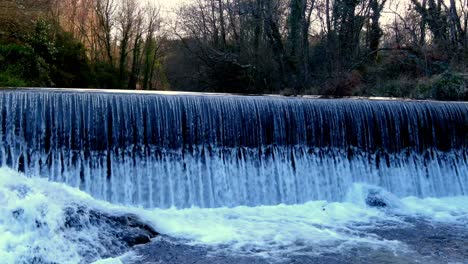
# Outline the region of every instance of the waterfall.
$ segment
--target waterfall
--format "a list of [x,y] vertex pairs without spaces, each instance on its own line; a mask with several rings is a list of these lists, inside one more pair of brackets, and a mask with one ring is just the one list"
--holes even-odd
[[11,167],[32,177],[39,176],[80,188],[97,198],[117,203],[154,208],[185,207],[222,207],[304,203],[311,200],[341,201],[352,183],[361,182],[380,186],[399,196],[434,197],[468,195],[468,103],[456,103],[350,99],[306,99],[265,96],[252,97],[225,95],[139,93],[135,94],[97,91],[21,89],[0,91],[0,165]]

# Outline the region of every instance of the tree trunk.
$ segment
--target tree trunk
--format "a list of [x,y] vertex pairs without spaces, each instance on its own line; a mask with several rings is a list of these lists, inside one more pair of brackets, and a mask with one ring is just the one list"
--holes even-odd
[[226,33],[224,15],[224,6],[222,0],[218,0],[218,8],[220,24],[221,34],[221,43],[223,50],[226,46]]

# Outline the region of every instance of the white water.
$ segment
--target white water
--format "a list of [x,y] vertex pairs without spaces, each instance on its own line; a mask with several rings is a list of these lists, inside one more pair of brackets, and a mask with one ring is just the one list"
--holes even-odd
[[0,92],[0,165],[10,167],[29,176],[43,177],[79,188],[96,198],[114,203],[152,208],[189,208],[195,206],[204,208],[288,204],[300,204],[313,200],[324,200],[342,202],[349,186],[357,182],[381,186],[398,196],[442,197],[468,194],[468,144],[465,128],[468,122],[468,104],[462,103],[349,100],[324,100],[265,97],[141,94],[126,94],[69,90],[16,90]]
[[[383,210],[366,207],[364,201],[368,189],[379,189],[376,187],[357,184],[351,187],[345,202],[339,203],[335,202],[315,201],[297,205],[288,205],[224,208],[157,209],[149,210],[132,207],[115,206],[103,201],[96,200],[84,192],[59,183],[53,183],[43,179],[29,178],[3,167],[0,171],[0,255],[1,263],[26,263],[35,257],[60,263],[83,263],[82,252],[91,252],[98,258],[105,250],[95,239],[99,231],[88,228],[80,231],[64,229],[64,208],[82,205],[115,214],[124,212],[137,214],[144,220],[150,222],[159,232],[182,240],[186,243],[219,247],[234,253],[270,256],[279,252],[299,250],[306,247],[315,246],[318,251],[333,247],[334,251],[360,244],[375,247],[384,247],[392,249],[405,247],[398,241],[383,241],[374,235],[367,234],[354,227],[358,225],[371,226],[378,221],[400,221],[398,215],[420,216],[437,221],[451,222],[466,221],[468,217],[468,197],[434,198],[423,199],[412,197],[400,199],[380,189],[390,208]],[[118,263],[120,259],[113,259],[101,263]],[[24,211],[18,218],[14,212]]]

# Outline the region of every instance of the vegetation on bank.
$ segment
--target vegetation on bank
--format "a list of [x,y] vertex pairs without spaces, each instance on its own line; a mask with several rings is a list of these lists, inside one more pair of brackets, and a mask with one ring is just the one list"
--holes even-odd
[[15,87],[27,86],[38,87],[87,87],[94,84],[96,76],[91,70],[91,66],[87,57],[84,46],[73,38],[70,33],[65,32],[58,28],[54,29],[55,33],[52,33],[52,25],[44,21],[37,21],[33,30],[17,37],[18,38],[4,40],[0,45],[0,86]]
[[442,100],[468,100],[468,6],[465,0],[413,0],[409,1],[363,0],[213,0],[188,1],[176,11],[175,21],[169,21],[173,16],[162,17],[160,7],[134,0],[94,0],[86,1],[64,0],[0,0],[0,86],[7,87],[33,86],[38,87],[88,87],[122,89],[175,90],[246,93],[319,94],[330,96],[383,96],[417,98],[430,98]]

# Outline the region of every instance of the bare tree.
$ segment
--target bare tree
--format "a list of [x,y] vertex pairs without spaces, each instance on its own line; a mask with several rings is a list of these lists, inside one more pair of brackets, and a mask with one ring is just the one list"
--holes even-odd
[[146,36],[143,53],[143,73],[142,88],[145,90],[149,90],[153,89],[153,85],[154,73],[157,62],[160,55],[160,45],[156,39],[156,34],[160,27],[161,22],[160,11],[160,7],[154,5],[148,4],[145,10],[147,27],[146,30]]
[[118,13],[117,19],[118,29],[120,34],[119,43],[119,82],[123,87],[126,79],[127,66],[129,43],[134,34],[136,18],[137,13],[138,13],[136,1],[134,0],[122,0],[120,9]]
[[114,17],[117,7],[115,0],[96,0],[95,10],[96,12],[96,27],[94,28],[94,32],[101,50],[105,53],[108,63],[113,66],[114,65],[113,46],[113,32],[115,25],[115,19]]

